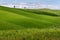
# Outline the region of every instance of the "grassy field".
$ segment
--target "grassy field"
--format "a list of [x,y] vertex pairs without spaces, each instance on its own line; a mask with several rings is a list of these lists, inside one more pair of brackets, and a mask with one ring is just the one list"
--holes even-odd
[[60,10],[56,10],[44,9],[22,9],[12,8],[4,7],[0,6],[0,40],[60,40]]

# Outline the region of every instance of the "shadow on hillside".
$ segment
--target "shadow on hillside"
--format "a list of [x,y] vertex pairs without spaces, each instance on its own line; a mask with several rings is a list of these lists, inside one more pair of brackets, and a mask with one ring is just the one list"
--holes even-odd
[[39,11],[41,12],[33,12],[33,13],[45,15],[54,16],[59,16],[59,15],[51,13],[45,12]]
[[26,10],[20,9],[23,11],[24,11],[37,14],[44,15],[54,16],[59,17],[60,15],[59,15],[52,13],[40,11],[36,10],[38,11],[34,10]]

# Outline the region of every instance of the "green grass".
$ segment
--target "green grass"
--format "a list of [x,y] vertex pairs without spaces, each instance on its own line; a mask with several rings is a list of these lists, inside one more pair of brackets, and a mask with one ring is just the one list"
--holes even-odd
[[60,11],[59,13],[60,10],[56,10],[44,9],[22,9],[12,8],[4,7],[0,6],[0,40],[60,40],[60,30],[59,32],[60,26]]
[[60,40],[60,29],[23,29],[25,30],[21,29],[23,30],[12,30],[0,31],[0,40]]

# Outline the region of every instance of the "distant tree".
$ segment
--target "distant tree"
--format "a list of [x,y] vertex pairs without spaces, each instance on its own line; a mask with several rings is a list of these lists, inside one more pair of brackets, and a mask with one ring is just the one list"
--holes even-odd
[[14,7],[15,9],[15,4]]
[[23,8],[26,9],[26,7]]

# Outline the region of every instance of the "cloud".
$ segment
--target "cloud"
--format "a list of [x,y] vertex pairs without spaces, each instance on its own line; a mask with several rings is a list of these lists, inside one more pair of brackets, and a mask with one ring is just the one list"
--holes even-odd
[[[33,4],[25,3],[21,2],[23,3],[15,4],[16,8],[25,8],[23,7],[35,9],[39,8],[43,8],[54,9],[60,9],[60,6],[56,5],[50,5],[37,3],[36,4],[32,3]],[[4,6],[11,7],[15,6],[12,4],[10,5],[2,5]]]
[[53,9],[60,9],[60,6],[54,5],[48,5],[48,7],[46,8]]
[[13,8],[13,5],[0,5],[2,6],[9,7]]

